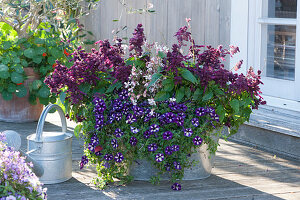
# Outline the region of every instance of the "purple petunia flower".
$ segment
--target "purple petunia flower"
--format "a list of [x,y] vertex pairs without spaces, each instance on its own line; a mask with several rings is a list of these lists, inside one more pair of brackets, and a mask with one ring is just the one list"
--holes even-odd
[[174,145],[173,144],[172,149],[174,152],[179,151],[180,148],[179,145]]
[[139,129],[134,127],[130,127],[131,131],[131,132],[135,134],[139,132]]
[[93,144],[89,143],[88,145],[88,149],[93,152],[94,152],[95,147],[94,146]]
[[107,121],[109,124],[113,123],[113,122],[115,119],[115,114],[110,114],[112,115],[108,116]]
[[124,132],[119,128],[117,128],[114,133],[116,137],[120,137],[119,138],[123,136],[124,134]]
[[88,159],[86,155],[82,156],[82,159],[81,160],[83,164],[87,164],[88,163]]
[[115,111],[119,111],[123,108],[123,104],[121,100],[117,99],[115,100],[114,101],[114,102],[112,106],[112,110]]
[[181,185],[178,183],[174,183],[171,187],[172,189],[177,191],[181,190]]
[[144,109],[140,107],[136,106],[133,106],[133,110],[135,115],[137,116],[141,116],[144,115]]
[[151,134],[156,133],[158,132],[160,128],[159,125],[156,124],[152,124],[149,128],[150,133],[153,133]]
[[97,97],[95,98],[94,98],[93,102],[95,106],[94,111],[96,113],[103,113],[106,108],[106,105],[104,100]]
[[88,159],[86,155],[85,155],[83,156],[82,156],[80,165],[80,169],[82,169],[84,166],[85,165],[87,164],[89,160]]
[[96,126],[95,124],[95,129],[99,130],[103,127],[104,121],[104,116],[101,114],[95,114],[95,118],[96,124],[95,122]]
[[96,96],[93,100],[93,103],[96,105],[100,105],[105,104],[104,100],[97,97]]
[[197,127],[199,126],[199,119],[197,118],[193,118],[191,121],[194,126]]
[[105,103],[102,105],[95,105],[94,110],[95,113],[101,113],[101,114],[105,111],[106,107]]
[[180,163],[181,162],[174,161],[173,164],[175,169],[180,170],[182,169]]
[[146,116],[145,115],[144,122],[148,122],[152,119],[150,117]]
[[158,148],[157,144],[153,143],[153,144],[148,145],[148,151],[153,152],[155,152]]
[[103,114],[95,114],[96,125],[97,124],[104,124],[104,118]]
[[187,106],[183,104],[178,104],[175,106],[175,110],[179,112],[185,112],[187,110]]
[[111,143],[114,149],[115,147],[115,150],[118,146],[118,143],[116,139],[112,139],[111,142]]
[[173,133],[171,131],[167,131],[163,133],[163,139],[166,140],[171,140],[173,136]]
[[201,145],[203,140],[201,137],[197,136],[193,139],[194,146],[195,145]]
[[210,115],[211,119],[212,119],[218,122],[219,120],[219,116],[215,113],[210,113]]
[[123,113],[116,113],[115,115],[115,119],[116,121],[120,121],[121,120],[123,115],[121,114]]
[[165,112],[164,116],[166,123],[174,123],[176,119],[176,115],[174,113],[170,112],[166,113]]
[[125,89],[123,90],[119,93],[119,98],[120,100],[124,100],[128,98],[128,91]]
[[170,171],[171,167],[172,166],[168,163],[163,166],[165,167],[166,171]]
[[110,165],[109,162],[106,162],[102,164],[102,166],[108,169],[109,167],[110,169]]
[[125,103],[122,110],[122,114],[126,116],[129,112],[130,110],[130,106],[126,103]]
[[105,154],[104,157],[105,160],[109,161],[113,159],[113,155],[111,154]]
[[126,117],[126,122],[127,124],[131,124],[137,121],[137,119],[133,114],[129,113]]
[[101,156],[103,154],[99,151],[97,152],[95,152],[96,157],[97,156]]
[[158,153],[155,157],[156,162],[162,162],[164,159],[164,154],[160,153]]
[[181,112],[177,114],[177,116],[182,117],[184,120],[186,118],[186,114],[182,112]]
[[100,131],[101,129],[102,127],[103,129],[103,125],[96,124],[95,127],[96,130]]
[[176,99],[174,100],[176,101],[171,101],[169,104],[170,109],[172,107],[173,107],[177,106]]
[[198,107],[195,111],[196,115],[200,117],[200,116],[204,116],[206,114],[207,110],[205,108],[201,107],[199,109]]
[[97,146],[99,143],[99,138],[95,135],[91,137],[91,144],[94,144],[92,145]]
[[151,135],[150,131],[148,130],[143,133],[145,134],[143,134],[145,139],[149,139]]
[[150,111],[145,115],[145,120],[144,121],[146,122],[153,118],[155,118],[157,115],[157,113],[149,109],[146,111]]
[[183,104],[180,104],[180,108],[181,112],[186,112],[187,108],[187,106]]
[[193,134],[193,130],[191,128],[187,128],[183,130],[184,132],[184,136],[189,137]]
[[184,124],[184,118],[180,117],[181,116],[177,116],[175,122],[178,126],[183,126]]
[[215,109],[213,107],[209,107],[206,109],[208,113],[215,113]]
[[172,155],[173,152],[171,147],[169,146],[168,145],[165,149],[165,154],[168,155]]
[[121,162],[124,160],[124,156],[122,155],[123,154],[118,152],[115,156],[114,159],[115,161],[120,163]]
[[168,105],[171,110],[176,111],[177,107],[176,108],[177,104],[176,101],[173,101],[168,104],[170,105]]
[[135,137],[131,137],[129,142],[132,146],[136,146],[137,142],[137,139]]

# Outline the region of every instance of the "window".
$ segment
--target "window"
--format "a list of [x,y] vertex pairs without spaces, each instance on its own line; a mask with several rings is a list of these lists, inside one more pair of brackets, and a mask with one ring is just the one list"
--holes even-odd
[[[264,84],[262,88],[263,95],[283,99],[295,101],[300,101],[300,12],[300,0],[232,0],[231,23],[231,43],[242,47],[240,50],[248,52],[237,59],[244,59],[245,67],[244,71],[251,66],[262,71],[262,80]],[[247,29],[246,33],[242,33],[241,26]]]

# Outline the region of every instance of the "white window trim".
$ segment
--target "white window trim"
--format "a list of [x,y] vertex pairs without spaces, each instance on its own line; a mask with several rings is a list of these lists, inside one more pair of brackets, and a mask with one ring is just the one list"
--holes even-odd
[[295,19],[284,19],[268,18],[258,18],[257,21],[259,24],[263,24],[278,25],[292,25],[296,26],[297,24],[297,20]]
[[[242,68],[237,72],[246,74],[247,69],[251,66],[253,66],[255,70],[258,70],[260,65],[260,59],[261,51],[260,45],[261,43],[261,24],[272,24],[293,25],[297,25],[296,29],[297,35],[299,35],[298,39],[296,39],[296,49],[299,53],[296,54],[296,58],[295,64],[297,65],[295,72],[298,76],[295,77],[295,80],[299,86],[300,80],[300,60],[297,56],[300,52],[300,16],[296,19],[276,19],[268,18],[264,18],[261,16],[262,10],[262,5],[261,0],[231,0],[231,22],[230,39],[231,44],[239,46],[241,52],[230,59],[230,65],[233,66],[240,60],[245,60]],[[281,98],[263,95],[267,100],[267,104],[272,106],[279,107],[292,110],[300,110],[300,102],[295,100],[289,100]],[[280,83],[288,85],[291,81],[277,79]],[[296,99],[300,100],[300,88],[298,93],[296,92],[296,88],[291,88],[295,90]],[[300,8],[300,0],[298,0],[297,8],[299,14]]]

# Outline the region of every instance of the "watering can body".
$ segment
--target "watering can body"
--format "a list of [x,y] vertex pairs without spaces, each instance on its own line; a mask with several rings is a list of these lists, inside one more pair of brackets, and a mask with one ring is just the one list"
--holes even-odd
[[[43,175],[40,177],[40,181],[45,184],[53,184],[63,182],[71,178],[72,176],[72,134],[67,133],[67,129],[66,122],[64,114],[62,110],[58,105],[50,104],[44,110],[39,120],[36,134],[29,135],[27,138],[28,143],[27,150],[28,155],[43,167],[44,171]],[[43,132],[43,128],[46,116],[49,111],[54,108],[57,110],[60,115],[61,120],[62,124],[62,132]]]

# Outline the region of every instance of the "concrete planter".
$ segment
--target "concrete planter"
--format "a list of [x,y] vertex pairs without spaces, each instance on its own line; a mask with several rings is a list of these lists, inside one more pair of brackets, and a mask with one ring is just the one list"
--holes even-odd
[[[208,178],[211,174],[211,172],[214,162],[215,158],[215,154],[210,154],[210,153],[207,149],[208,145],[207,144],[203,144],[197,149],[197,153],[192,154],[190,158],[189,157],[190,161],[197,161],[197,162],[196,166],[192,166],[191,168],[185,169],[184,176],[183,180],[196,180]],[[154,167],[153,167],[149,161],[145,160],[136,160],[132,165],[129,170],[129,175],[133,176],[135,180],[139,180],[146,181],[150,180],[151,176],[155,176],[159,171]],[[169,180],[170,176],[167,174],[163,174],[165,175],[161,176],[161,180]]]

